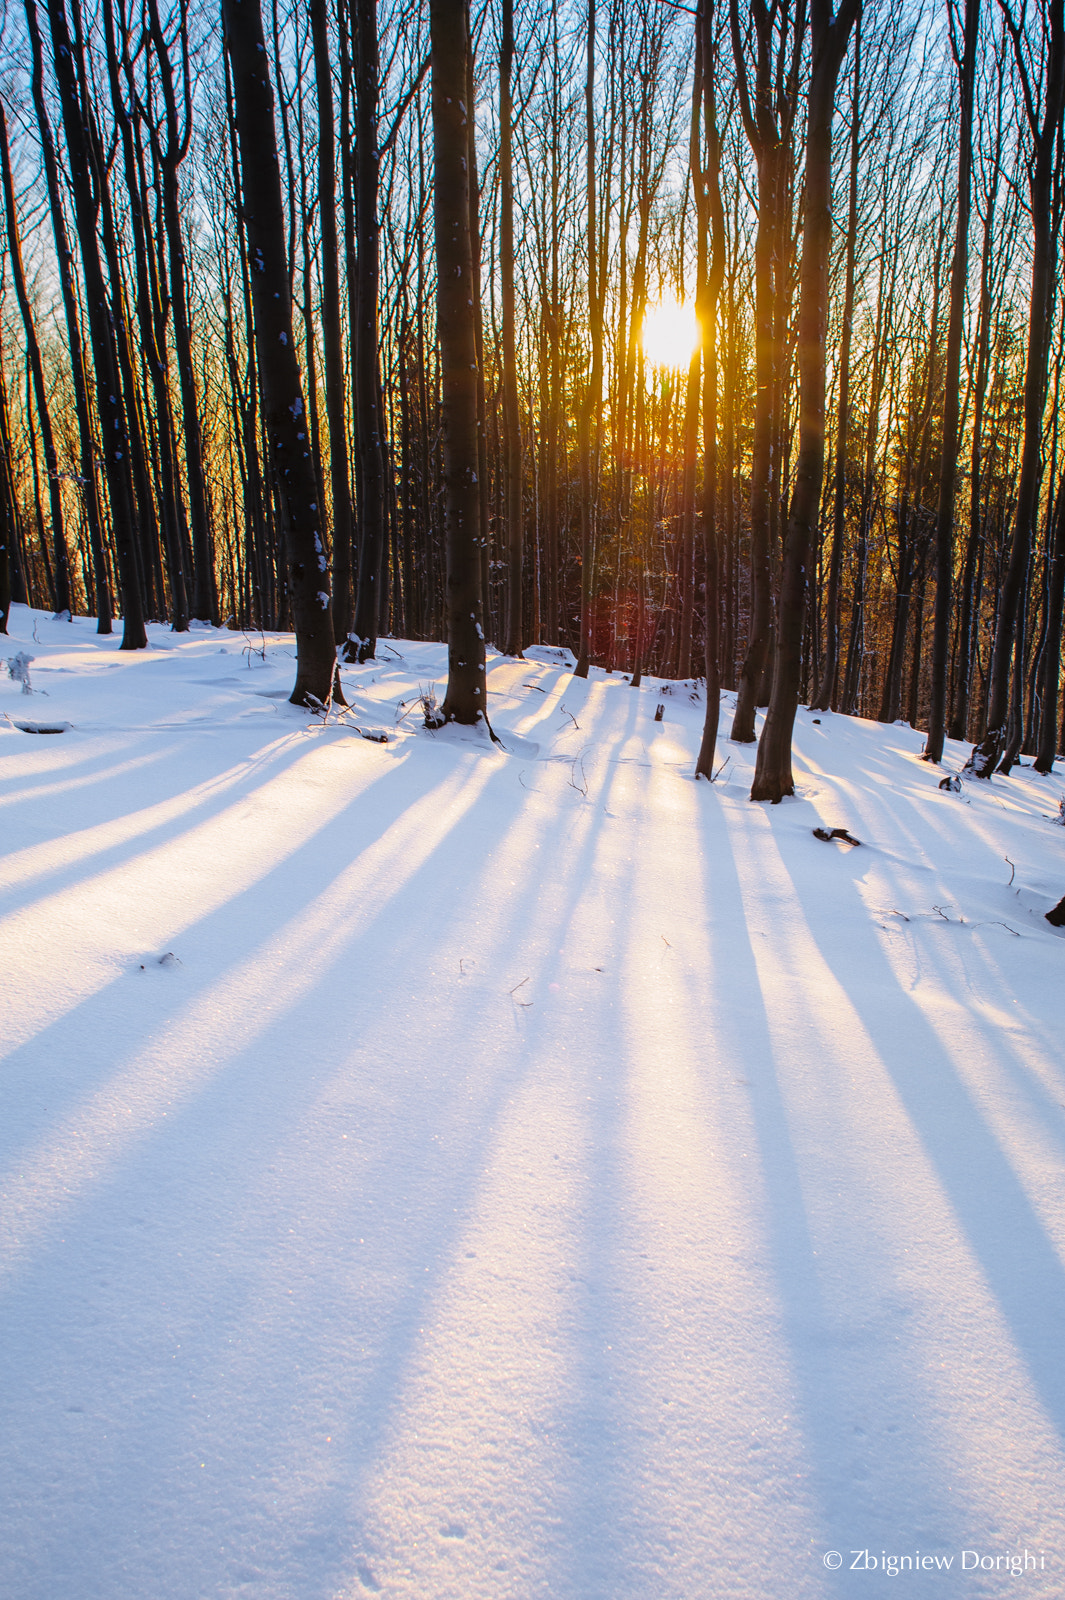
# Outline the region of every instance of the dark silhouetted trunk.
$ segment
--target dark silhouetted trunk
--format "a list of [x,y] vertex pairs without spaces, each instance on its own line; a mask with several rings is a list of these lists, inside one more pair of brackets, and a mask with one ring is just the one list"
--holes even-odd
[[147,643],[138,563],[137,532],[129,472],[130,447],[113,322],[100,259],[97,231],[102,175],[96,167],[88,123],[89,110],[82,101],[78,63],[66,16],[65,0],[48,0],[53,60],[62,108],[77,231],[81,248],[86,301],[95,372],[105,472],[111,506],[113,532],[122,595],[123,649],[143,648]]
[[330,605],[328,565],[321,533],[321,510],[293,334],[289,271],[273,105],[259,0],[223,0],[223,20],[231,65],[240,166],[244,226],[247,240],[263,417],[278,485],[289,591],[297,648],[297,674],[291,702],[318,707],[341,699]]
[[996,769],[1008,737],[1007,723],[1010,706],[1010,671],[1037,516],[1042,470],[1042,441],[1050,338],[1056,287],[1056,230],[1053,217],[1055,188],[1061,184],[1058,165],[1065,100],[1065,5],[1062,0],[1050,0],[1045,14],[1050,36],[1046,41],[1041,115],[1034,110],[1033,90],[1019,37],[1013,33],[1017,68],[1025,89],[1032,145],[1028,162],[1030,209],[1033,233],[1030,306],[1024,394],[1024,433],[1015,512],[1007,567],[1001,591],[991,667],[986,732],[970,756],[969,767],[976,777],[989,778]]
[[437,315],[440,345],[447,628],[449,674],[442,719],[471,725],[486,717],[485,653],[482,622],[476,320],[470,219],[469,124],[474,108],[467,106],[469,55],[468,15],[465,0],[431,0],[432,102],[434,157],[434,209],[437,268]]
[[798,703],[809,555],[821,498],[824,465],[826,337],[831,236],[831,178],[832,126],[836,81],[850,34],[860,10],[860,0],[845,0],[838,15],[833,16],[831,0],[811,0],[812,55],[806,145],[803,242],[800,284],[798,352],[800,387],[799,455],[784,548],[771,700],[758,747],[751,799],[776,803],[795,790],[791,762],[792,731]]
[[965,0],[964,48],[959,67],[960,121],[958,156],[958,195],[945,362],[941,462],[935,536],[936,562],[936,585],[929,727],[924,759],[938,763],[942,759],[946,729],[954,546],[953,528],[958,457],[960,403],[959,384],[968,266],[968,243],[971,193],[973,109],[980,7],[980,0]]

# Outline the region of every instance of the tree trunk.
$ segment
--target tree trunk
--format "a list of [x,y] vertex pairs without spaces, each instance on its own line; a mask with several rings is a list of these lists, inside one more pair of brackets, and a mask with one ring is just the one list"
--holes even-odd
[[1033,765],[1036,771],[1045,775],[1052,771],[1057,749],[1059,691],[1063,614],[1065,607],[1065,478],[1059,483],[1053,517],[1053,536],[1050,553],[1048,581],[1046,630],[1039,681],[1040,715],[1038,748]]
[[97,231],[101,174],[96,170],[87,122],[88,113],[81,96],[78,67],[66,15],[65,0],[48,0],[54,67],[59,88],[82,261],[97,388],[97,402],[102,434],[102,450],[111,506],[113,531],[121,584],[123,616],[122,649],[144,648],[147,642],[137,556],[137,532],[128,467],[130,448],[113,324],[100,260]]
[[26,356],[32,376],[32,386],[41,438],[48,487],[52,540],[52,603],[56,613],[70,615],[71,605],[70,579],[58,462],[52,430],[39,343],[30,305],[23,265],[5,113],[0,100],[0,175],[2,179],[8,243],[8,257],[26,340]]
[[713,0],[701,0],[696,21],[697,78],[700,84],[703,119],[705,123],[707,158],[704,170],[699,150],[693,174],[696,189],[698,310],[703,364],[702,402],[704,454],[703,479],[703,539],[705,562],[705,616],[704,661],[706,704],[695,775],[712,782],[720,713],[721,666],[720,631],[721,598],[720,585],[721,566],[718,509],[718,457],[717,434],[718,392],[717,311],[723,281],[725,249],[725,220],[720,184],[720,139],[716,119],[716,50]]
[[297,652],[297,677],[290,699],[295,704],[318,706],[342,700],[331,619],[328,568],[321,532],[322,522],[293,333],[290,286],[273,104],[259,0],[223,0],[223,20],[232,72],[245,228],[247,237],[263,416],[277,478]]
[[965,0],[964,49],[959,65],[960,123],[958,158],[958,195],[945,362],[941,460],[935,535],[936,561],[936,586],[929,723],[924,759],[937,764],[942,759],[946,729],[954,543],[953,532],[959,435],[960,398],[959,385],[967,279],[972,162],[972,127],[980,6],[980,0]]
[[113,630],[98,484],[95,443],[92,431],[81,334],[72,270],[72,257],[61,198],[55,147],[43,91],[43,54],[35,0],[24,0],[33,62],[31,87],[40,135],[58,268],[66,322],[71,375],[79,434],[81,490],[89,534],[98,633],[107,635]]
[[594,86],[595,82],[596,0],[589,0],[585,93],[586,162],[585,171],[589,335],[591,354],[587,389],[580,414],[581,554],[580,629],[575,676],[587,678],[593,649],[592,630],[592,610],[599,476],[598,446],[602,400],[603,368],[603,314],[602,279],[598,255],[598,226],[596,192],[596,152]]
[[[975,777],[990,778],[998,764],[1006,742],[1010,697],[1010,667],[1037,515],[1042,468],[1042,442],[1049,350],[1056,285],[1056,232],[1052,217],[1055,187],[1061,182],[1056,168],[1065,102],[1065,7],[1057,0],[1047,10],[1051,36],[1046,43],[1041,124],[1029,113],[1033,149],[1029,161],[1030,208],[1033,233],[1030,306],[1024,394],[1024,437],[1008,565],[1001,593],[992,659],[986,732],[980,744],[973,750],[968,765]],[[1029,105],[1032,92],[1021,46],[1014,33],[1015,55]]]
[[321,310],[332,510],[332,552],[334,581],[333,616],[336,645],[344,643],[353,611],[352,576],[353,522],[345,393],[346,386],[343,344],[336,195],[336,152],[332,78],[329,49],[327,0],[309,0],[316,86],[318,121],[318,194],[321,237]]
[[825,660],[820,684],[811,703],[811,710],[834,710],[838,702],[840,610],[840,594],[844,538],[850,413],[850,367],[855,291],[855,270],[858,215],[858,190],[861,52],[861,26],[859,17],[855,32],[855,51],[851,120],[849,195],[846,245],[845,285],[840,356],[840,377],[833,498],[833,529],[829,563],[825,625]]
[[469,36],[466,0],[430,0],[434,161],[434,211],[437,266],[437,314],[440,350],[446,564],[446,596],[449,675],[441,719],[470,725],[487,719],[485,653],[482,623],[476,336],[468,157],[469,122],[474,112],[467,102]]
[[354,626],[354,657],[361,662],[374,657],[380,624],[380,582],[385,540],[384,462],[378,382],[378,292],[379,270],[377,112],[378,56],[376,0],[355,0],[355,53],[356,135],[357,325],[354,350],[356,432],[358,444],[360,526],[358,587]]
[[839,14],[833,17],[831,0],[812,0],[812,58],[806,144],[804,217],[799,316],[800,433],[798,462],[785,541],[771,700],[759,743],[751,799],[776,803],[794,791],[791,760],[792,733],[798,702],[807,584],[807,569],[814,525],[819,512],[824,468],[825,358],[831,230],[831,171],[833,107],[839,70],[861,0],[843,0]]

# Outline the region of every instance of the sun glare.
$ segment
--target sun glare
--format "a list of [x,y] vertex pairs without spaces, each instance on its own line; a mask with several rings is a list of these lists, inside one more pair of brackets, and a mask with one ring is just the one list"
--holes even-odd
[[647,358],[653,366],[682,368],[687,366],[698,344],[699,332],[694,308],[671,298],[665,298],[646,309],[642,332],[642,347]]

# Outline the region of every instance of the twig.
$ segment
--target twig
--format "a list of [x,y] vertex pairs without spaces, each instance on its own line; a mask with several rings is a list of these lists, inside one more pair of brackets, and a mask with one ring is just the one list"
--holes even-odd
[[669,940],[663,935],[659,935],[668,948],[673,948]]
[[728,754],[717,770],[717,772],[712,775],[711,782],[715,781],[719,778],[731,761],[731,755]]
[[[579,754],[571,763],[571,776],[568,781],[570,786],[586,798],[588,794],[587,779],[583,763],[583,754]],[[579,785],[576,781],[576,771],[578,764],[580,768],[582,781]]]
[[531,1006],[533,1002],[527,1002],[516,998],[516,992],[530,980],[528,975],[509,991],[510,996],[515,999],[515,1003],[526,1008]]
[[1004,856],[1005,861],[1011,868],[1011,876],[1008,886],[1012,886],[1014,881],[1016,869],[1015,865],[1008,856]]
[[569,712],[563,703],[559,707],[560,712],[568,716],[573,723],[574,727],[579,731],[579,725],[571,712]]

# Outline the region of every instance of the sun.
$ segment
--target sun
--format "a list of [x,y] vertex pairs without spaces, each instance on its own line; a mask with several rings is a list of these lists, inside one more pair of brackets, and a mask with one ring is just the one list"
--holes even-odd
[[699,329],[694,307],[667,296],[656,304],[648,306],[644,316],[641,339],[644,352],[649,362],[654,366],[677,368],[687,367],[699,343]]

